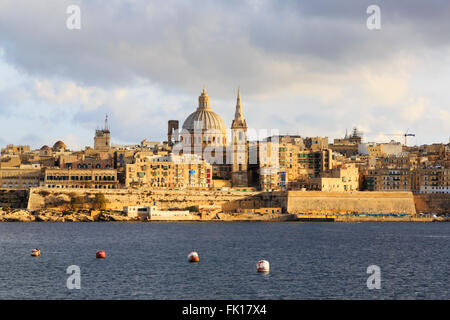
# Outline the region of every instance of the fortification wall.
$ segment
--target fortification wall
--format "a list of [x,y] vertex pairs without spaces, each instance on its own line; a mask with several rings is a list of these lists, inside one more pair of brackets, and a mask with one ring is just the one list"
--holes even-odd
[[22,189],[0,189],[0,207],[7,208],[25,208],[27,207],[28,197],[28,190]]
[[239,203],[254,203],[258,204],[268,197],[261,192],[215,191],[210,191],[186,190],[182,191],[162,190],[139,190],[125,189],[107,190],[85,189],[61,189],[31,188],[28,205],[28,209],[34,210],[55,208],[62,209],[69,207],[72,198],[79,197],[83,199],[82,203],[85,208],[92,206],[96,193],[102,192],[107,200],[106,209],[115,210],[122,210],[124,206],[133,206],[137,205],[150,206],[155,202],[160,210],[173,209],[187,210],[193,207],[229,204],[234,204],[239,207]]
[[287,212],[292,213],[336,214],[351,213],[387,213],[416,214],[413,195],[409,192],[327,192],[305,191],[288,191]]
[[[70,207],[71,201],[74,197],[80,197],[83,208],[91,208],[96,194],[100,192],[104,194],[107,201],[105,209],[116,210],[122,210],[124,206],[130,206],[139,205],[148,206],[154,203],[162,210],[172,209],[187,210],[201,206],[221,206],[224,212],[233,212],[262,207],[282,207],[284,212],[293,213],[333,214],[352,213],[393,213],[416,214],[416,207],[436,208],[440,206],[447,209],[450,203],[447,197],[440,202],[434,202],[435,198],[426,198],[424,194],[415,201],[412,193],[406,192],[328,192],[310,191],[268,192],[210,191],[186,190],[182,191],[164,190],[128,190],[124,189],[110,190],[82,189],[61,189],[31,188],[27,209],[33,210],[46,209],[64,209]],[[23,197],[16,202],[23,202]],[[430,212],[426,209],[419,212]],[[439,212],[438,210],[430,211]]]
[[450,194],[414,194],[414,200],[417,213],[439,213],[437,214],[446,213],[450,213]]

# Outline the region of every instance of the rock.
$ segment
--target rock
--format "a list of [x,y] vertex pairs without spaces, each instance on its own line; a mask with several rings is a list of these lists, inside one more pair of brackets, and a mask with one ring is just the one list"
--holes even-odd
[[100,221],[106,221],[104,222],[112,221],[111,217],[110,216],[103,213],[101,213],[100,215],[99,213],[97,220]]
[[46,222],[50,219],[49,218],[43,215],[37,215],[35,218],[36,221],[42,222]]
[[3,221],[10,222],[31,222],[35,221],[35,220],[34,216],[28,215],[19,215],[12,213],[13,214],[9,214],[3,217]]
[[93,222],[94,220],[94,218],[90,216],[84,215],[78,215],[76,218],[77,221],[82,222]]
[[72,215],[68,215],[64,217],[64,222],[75,222],[77,221]]
[[123,222],[124,221],[128,221],[130,220],[129,217],[114,215],[115,216],[110,216],[111,220],[114,221],[119,221]]
[[60,217],[56,216],[49,216],[48,218],[48,222],[57,222]]

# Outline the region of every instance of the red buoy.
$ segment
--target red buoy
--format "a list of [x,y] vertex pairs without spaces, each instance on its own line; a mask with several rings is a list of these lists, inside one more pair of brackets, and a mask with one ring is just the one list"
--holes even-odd
[[106,254],[105,251],[101,250],[103,251],[97,251],[96,254],[96,258],[104,259],[106,258]]
[[188,261],[191,262],[199,262],[199,257],[197,252],[195,251],[193,251],[189,253],[188,257]]
[[37,249],[32,250],[31,255],[32,256],[36,256],[36,257],[40,256],[40,250],[36,248]]

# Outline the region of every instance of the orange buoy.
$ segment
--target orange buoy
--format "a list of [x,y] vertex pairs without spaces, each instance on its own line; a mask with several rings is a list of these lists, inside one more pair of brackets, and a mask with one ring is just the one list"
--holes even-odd
[[101,250],[102,251],[97,251],[96,254],[96,258],[104,259],[106,258],[106,254],[105,251]]
[[257,267],[257,272],[269,272],[270,270],[269,262],[265,260],[261,260],[256,263]]
[[188,257],[188,261],[191,262],[199,262],[199,257],[197,252],[195,251],[193,251],[189,253]]
[[31,256],[35,256],[36,257],[40,256],[40,250],[36,248],[37,249],[32,250],[31,255]]

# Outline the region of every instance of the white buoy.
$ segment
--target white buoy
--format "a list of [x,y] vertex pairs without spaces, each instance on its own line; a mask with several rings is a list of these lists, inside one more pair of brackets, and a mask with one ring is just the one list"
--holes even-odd
[[257,272],[269,272],[270,270],[269,262],[265,260],[261,260],[256,263],[257,267]]
[[188,261],[191,262],[199,262],[199,257],[197,252],[195,251],[193,251],[189,253],[188,257]]

